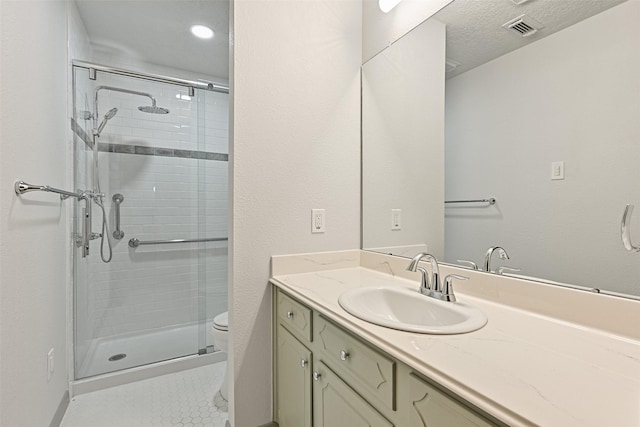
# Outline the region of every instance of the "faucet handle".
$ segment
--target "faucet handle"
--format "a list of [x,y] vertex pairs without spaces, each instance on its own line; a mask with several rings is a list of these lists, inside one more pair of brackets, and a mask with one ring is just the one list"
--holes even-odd
[[418,270],[421,274],[421,283],[419,291],[424,294],[426,292],[430,291],[431,289],[430,285],[427,271],[422,267],[417,267],[417,272]]
[[465,264],[472,270],[478,270],[478,266],[475,262],[467,260],[463,260],[459,259],[456,261],[463,264]]
[[468,277],[454,274],[450,274],[445,277],[444,282],[444,288],[442,294],[442,298],[444,301],[455,302],[456,300],[453,289],[453,279],[462,280],[468,280]]
[[499,275],[504,275],[502,274],[506,272],[508,273],[512,273],[521,271],[521,269],[517,268],[513,268],[502,266],[496,270],[496,273]]

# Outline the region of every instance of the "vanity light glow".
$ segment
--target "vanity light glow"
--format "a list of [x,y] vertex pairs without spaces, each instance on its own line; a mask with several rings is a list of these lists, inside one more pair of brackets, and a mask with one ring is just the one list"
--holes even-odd
[[378,0],[379,8],[380,8],[382,12],[387,13],[390,11],[399,4],[401,0]]
[[209,39],[213,38],[214,34],[213,30],[210,28],[206,26],[200,25],[194,25],[191,27],[191,31],[193,35],[199,38],[205,39]]

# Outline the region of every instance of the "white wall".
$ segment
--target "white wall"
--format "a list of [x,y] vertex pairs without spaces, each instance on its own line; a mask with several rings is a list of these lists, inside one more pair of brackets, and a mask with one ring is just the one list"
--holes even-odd
[[[421,24],[398,41],[363,65],[362,75],[363,201],[363,247],[369,249],[385,247],[385,252],[397,254],[410,245],[424,245],[412,248],[413,254],[427,250],[440,259],[444,254],[444,98],[445,24],[432,20]],[[391,230],[391,209],[401,209],[401,230]]]
[[[261,1],[237,0],[232,13],[233,43],[232,89],[233,93],[232,204],[232,300],[231,318],[233,353],[234,405],[232,421],[236,427],[255,426],[270,421],[272,416],[271,347],[271,289],[268,284],[270,255],[359,248],[359,172],[359,121],[361,45],[361,3],[353,1]],[[326,208],[327,230],[324,234],[311,234],[311,208]]]
[[[67,347],[66,326],[68,273],[67,266],[68,239],[67,214],[71,202],[62,202],[56,194],[32,193],[17,197],[13,190],[14,180],[21,179],[36,184],[46,184],[60,188],[69,188],[68,170],[67,67],[67,22],[65,1],[1,1],[0,6],[0,46],[1,50],[0,101],[0,381],[0,426],[45,426],[49,424],[67,389],[66,353]],[[55,352],[55,371],[51,381],[47,382],[47,353],[52,347]]]
[[[497,197],[497,206],[488,208],[446,208],[446,260],[468,259],[480,262],[488,246],[500,245],[506,248],[512,259],[505,264],[522,269],[522,274],[637,295],[640,288],[640,266],[638,255],[624,251],[620,236],[620,221],[625,203],[640,205],[640,79],[640,32],[635,24],[640,18],[640,1],[629,1],[578,24],[447,81],[446,144],[446,198]],[[551,181],[551,164],[555,161],[565,161],[565,180]],[[633,227],[636,241],[640,238],[640,223],[636,217]]]
[[378,4],[378,0],[363,0],[363,47],[362,58],[363,64],[385,48],[390,45],[451,2],[453,0],[402,0],[390,11],[386,13],[382,12]]

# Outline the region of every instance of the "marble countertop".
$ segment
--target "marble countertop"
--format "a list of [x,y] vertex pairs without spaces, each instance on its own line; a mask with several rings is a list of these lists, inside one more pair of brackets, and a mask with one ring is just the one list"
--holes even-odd
[[[478,307],[489,319],[487,325],[478,331],[457,335],[429,335],[399,331],[367,323],[347,313],[338,305],[338,297],[348,289],[366,286],[390,286],[417,289],[417,282],[350,263],[333,268],[325,263],[319,271],[305,272],[275,268],[272,283],[332,320],[506,423],[515,426],[591,426],[640,427],[640,341],[630,338],[473,296],[463,291],[455,291],[459,301]],[[595,316],[606,314],[590,313]]]

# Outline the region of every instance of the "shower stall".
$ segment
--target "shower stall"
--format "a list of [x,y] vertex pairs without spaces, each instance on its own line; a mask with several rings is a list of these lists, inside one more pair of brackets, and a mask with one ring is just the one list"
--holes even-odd
[[74,183],[77,190],[87,195],[87,199],[74,202],[74,375],[77,380],[158,362],[215,352],[216,348],[208,334],[208,325],[217,314],[227,311],[228,106],[228,89],[223,85],[136,72],[78,61],[73,61],[73,115],[71,122],[74,138]]

